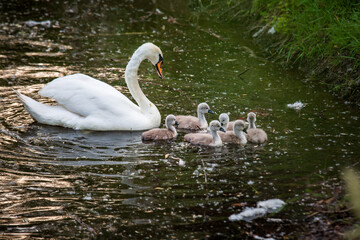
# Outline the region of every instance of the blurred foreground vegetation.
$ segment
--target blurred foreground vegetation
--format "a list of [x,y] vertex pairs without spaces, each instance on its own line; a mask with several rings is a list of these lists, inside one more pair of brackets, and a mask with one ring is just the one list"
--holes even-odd
[[[349,200],[350,204],[357,219],[360,219],[360,182],[359,178],[360,176],[350,169],[349,168],[346,172],[345,170],[344,178],[347,188]],[[355,224],[353,230],[347,232],[346,237],[348,239],[354,240],[359,239],[360,239],[360,228],[359,224]]]
[[[360,2],[356,0],[320,0],[316,1],[310,0],[302,0],[298,1],[292,0],[193,0],[194,7],[201,11],[205,11],[222,20],[229,21],[247,22],[251,35],[258,31],[257,37],[260,41],[265,42],[267,49],[275,60],[284,62],[289,65],[299,63],[312,77],[330,85],[337,92],[346,98],[360,102]],[[276,34],[267,34],[270,28],[275,28]],[[263,31],[258,32],[261,27]]]

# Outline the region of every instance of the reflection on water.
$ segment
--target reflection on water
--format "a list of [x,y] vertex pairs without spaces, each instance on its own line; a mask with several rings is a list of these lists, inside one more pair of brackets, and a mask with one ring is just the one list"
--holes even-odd
[[10,82],[11,84],[16,78],[17,80],[22,79],[24,80],[29,78],[36,79],[40,79],[51,78],[51,79],[64,76],[73,73],[72,71],[67,69],[66,67],[54,66],[44,65],[42,64],[38,66],[19,66],[15,68],[0,70],[0,75],[1,73],[0,79],[5,79],[3,80],[12,79]]
[[121,156],[123,149],[127,147],[127,149],[134,145],[138,145],[140,142],[141,132],[96,132],[76,131],[59,127],[42,126],[42,127],[33,131],[28,131],[24,139],[26,141],[38,146],[45,146],[48,148],[43,150],[45,152],[49,154],[55,154],[55,157],[64,159],[71,158],[71,159],[78,158],[88,158],[92,159],[113,157],[117,156]]
[[[335,99],[319,86],[315,86],[295,70],[288,71],[260,57],[262,53],[248,39],[239,39],[243,30],[237,26],[216,23],[204,16],[189,19],[186,1],[90,1],[79,1],[69,4],[33,2],[26,12],[17,10],[24,7],[21,1],[1,1],[6,13],[0,16],[0,206],[0,238],[23,239],[27,237],[50,238],[135,238],[139,239],[204,238],[227,238],[250,239],[254,237],[296,238],[308,227],[304,220],[308,210],[318,198],[327,198],[340,183],[339,176],[343,168],[357,162],[359,157],[359,111]],[[248,144],[244,147],[230,146],[214,149],[189,145],[183,141],[183,131],[175,141],[145,144],[141,142],[141,132],[98,132],[80,131],[38,124],[26,112],[11,88],[42,102],[53,105],[53,100],[40,97],[38,91],[53,78],[79,72],[95,77],[112,85],[129,96],[124,80],[124,69],[131,54],[138,46],[150,40],[160,46],[164,54],[164,79],[158,81],[153,66],[146,61],[141,65],[139,74],[144,92],[158,107],[163,117],[170,113],[195,115],[195,104],[206,101],[217,114],[208,116],[208,120],[216,119],[221,112],[229,112],[231,120],[245,118],[249,111],[257,111],[257,125],[268,133],[269,141],[262,146]],[[274,198],[283,199],[287,204],[280,212],[258,218],[250,222],[229,221],[229,216],[255,206],[257,202]],[[287,104],[298,101],[307,104],[300,112],[288,108]],[[49,27],[26,25],[27,20],[52,22]],[[185,166],[179,166],[179,160],[186,161]],[[311,222],[316,216],[307,216]]]

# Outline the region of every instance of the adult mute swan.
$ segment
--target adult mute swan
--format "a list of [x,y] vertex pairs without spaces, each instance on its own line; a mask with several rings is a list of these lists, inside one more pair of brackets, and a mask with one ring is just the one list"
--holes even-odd
[[103,131],[114,130],[125,130],[129,131],[146,130],[160,126],[161,117],[160,113],[155,105],[149,101],[140,88],[137,76],[138,68],[143,60],[148,59],[154,66],[160,78],[162,78],[161,64],[163,63],[163,56],[161,50],[155,45],[151,43],[145,43],[135,51],[126,67],[125,74],[125,81],[132,96],[138,105],[135,104],[113,87],[103,82],[83,74],[77,74],[61,77],[54,80],[45,85],[43,89],[38,93],[42,96],[55,99],[59,105],[53,106],[47,105],[36,101],[16,91],[18,96],[31,116],[40,123],[61,126],[80,130],[84,129],[89,130]]
[[152,129],[142,133],[142,140],[146,141],[155,140],[153,141],[162,140],[169,140],[174,138],[177,136],[177,132],[174,126],[174,125],[178,125],[178,123],[174,115],[170,114],[165,118],[166,129],[162,128],[158,128]]

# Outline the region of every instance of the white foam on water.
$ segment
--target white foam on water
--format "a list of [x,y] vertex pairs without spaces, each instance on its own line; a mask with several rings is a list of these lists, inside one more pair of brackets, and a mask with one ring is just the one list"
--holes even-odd
[[232,214],[229,218],[230,221],[237,221],[241,220],[250,221],[256,218],[258,218],[264,216],[266,213],[266,209],[262,208],[244,208],[246,209],[242,212],[238,214]]
[[29,20],[25,22],[25,24],[31,27],[39,25],[49,28],[51,25],[51,21],[49,20],[41,21],[37,21]]
[[285,202],[279,199],[271,199],[264,201],[260,201],[257,203],[257,207],[262,208],[268,209],[266,210],[269,212],[273,212],[281,208],[285,205]]
[[242,220],[247,221],[251,221],[254,219],[265,216],[267,213],[271,213],[276,211],[282,208],[285,204],[285,202],[279,199],[268,199],[270,200],[261,201],[257,202],[257,207],[255,208],[245,208],[241,213],[237,214],[232,214],[229,218],[230,221],[238,221]]
[[300,101],[296,101],[295,103],[291,104],[287,104],[287,107],[297,110],[300,110],[306,105]]

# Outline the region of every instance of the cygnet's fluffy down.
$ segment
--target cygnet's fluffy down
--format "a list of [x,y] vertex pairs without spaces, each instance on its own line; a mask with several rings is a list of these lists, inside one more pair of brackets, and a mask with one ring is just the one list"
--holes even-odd
[[142,140],[146,141],[157,140],[167,140],[175,138],[177,136],[177,132],[174,126],[174,125],[178,125],[177,121],[175,119],[177,118],[173,115],[171,114],[166,117],[165,122],[167,128],[166,129],[162,129],[158,128],[152,129],[147,131],[142,134]]
[[227,127],[226,130],[228,131],[232,131],[233,129],[233,128],[235,121],[230,121],[232,122],[229,122]]
[[237,144],[241,145],[245,145],[247,143],[246,134],[245,136],[246,128],[245,130],[246,124],[243,120],[236,120],[234,123],[234,127],[233,131],[219,132],[219,135],[222,141],[222,142],[227,143]]
[[197,108],[197,113],[198,117],[191,116],[181,115],[176,116],[176,120],[179,124],[177,128],[179,129],[194,130],[202,130],[207,128],[208,127],[208,123],[207,122],[204,114],[209,113],[214,113],[210,108],[207,103],[200,103]]
[[267,135],[264,130],[256,128],[255,122],[256,120],[256,114],[252,112],[250,112],[247,117],[247,119],[249,123],[249,127],[247,131],[247,135],[246,136],[248,141],[254,143],[260,144],[266,142],[268,139]]
[[231,121],[230,123],[229,116],[229,115],[225,113],[222,113],[221,115],[220,113],[219,120],[223,128],[227,131],[233,131],[233,128],[235,121]]
[[219,147],[222,146],[222,142],[220,137],[219,136],[218,131],[222,131],[225,132],[225,131],[221,126],[219,121],[215,120],[214,120],[210,122],[210,134],[198,133],[191,133],[187,134],[184,136],[185,140],[191,143],[191,144],[207,146],[215,147]]
[[254,143],[260,144],[266,142],[267,140],[267,135],[264,130],[260,129],[248,129],[247,132],[248,132],[247,137],[246,135],[248,141]]

